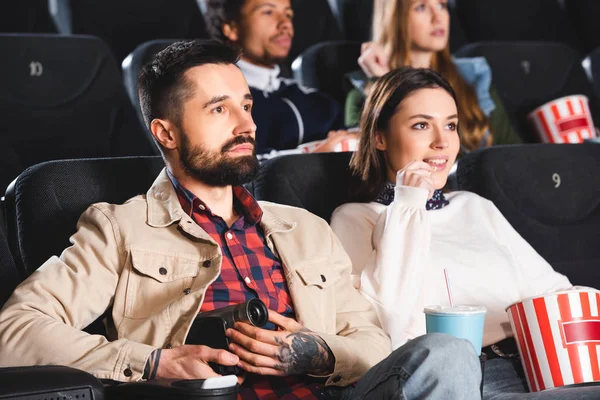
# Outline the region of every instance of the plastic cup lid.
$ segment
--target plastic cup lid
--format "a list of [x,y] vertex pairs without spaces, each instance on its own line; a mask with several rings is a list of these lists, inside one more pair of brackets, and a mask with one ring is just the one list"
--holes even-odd
[[477,314],[484,313],[488,310],[485,306],[467,305],[456,305],[453,307],[445,306],[434,305],[430,306],[426,306],[423,311],[428,314],[441,315],[472,315]]

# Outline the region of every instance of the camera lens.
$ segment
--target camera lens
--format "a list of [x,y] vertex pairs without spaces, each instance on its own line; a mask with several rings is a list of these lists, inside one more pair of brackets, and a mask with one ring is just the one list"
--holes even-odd
[[248,301],[247,310],[247,314],[249,319],[252,324],[258,327],[264,326],[268,321],[268,311],[266,307],[262,301],[258,299],[253,299]]

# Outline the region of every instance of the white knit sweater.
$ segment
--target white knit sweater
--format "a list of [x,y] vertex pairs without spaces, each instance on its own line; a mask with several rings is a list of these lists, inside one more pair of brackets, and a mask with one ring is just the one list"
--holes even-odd
[[447,268],[450,276],[454,303],[483,305],[487,307],[483,345],[488,345],[513,335],[505,308],[521,299],[572,286],[568,279],[554,270],[514,229],[491,202],[475,194],[467,192],[455,192],[446,196],[450,203],[442,209],[426,211],[427,190],[419,188],[396,185],[395,199],[389,206],[373,203],[351,203],[340,206],[332,216],[331,226],[352,259],[356,285],[375,306],[384,329],[390,334],[394,350],[408,340],[425,333],[424,306],[432,304],[448,305],[443,269]]

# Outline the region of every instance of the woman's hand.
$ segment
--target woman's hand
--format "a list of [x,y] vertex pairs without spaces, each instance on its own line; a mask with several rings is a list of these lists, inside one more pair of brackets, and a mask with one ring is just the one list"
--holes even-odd
[[384,75],[390,71],[389,62],[389,58],[384,49],[380,44],[373,42],[362,43],[361,50],[361,54],[357,61],[359,65],[368,78],[375,77],[379,77]]
[[407,164],[402,170],[398,171],[396,184],[406,186],[422,188],[428,190],[428,200],[432,197],[435,190],[432,175],[433,168],[428,164],[422,161],[416,161],[416,160]]

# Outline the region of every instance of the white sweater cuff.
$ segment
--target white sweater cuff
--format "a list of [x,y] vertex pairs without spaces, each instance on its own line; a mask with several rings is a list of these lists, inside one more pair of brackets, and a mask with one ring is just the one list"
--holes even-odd
[[426,203],[428,199],[428,190],[421,188],[406,186],[396,185],[395,192],[394,203],[403,205],[409,207],[419,209],[425,209]]

